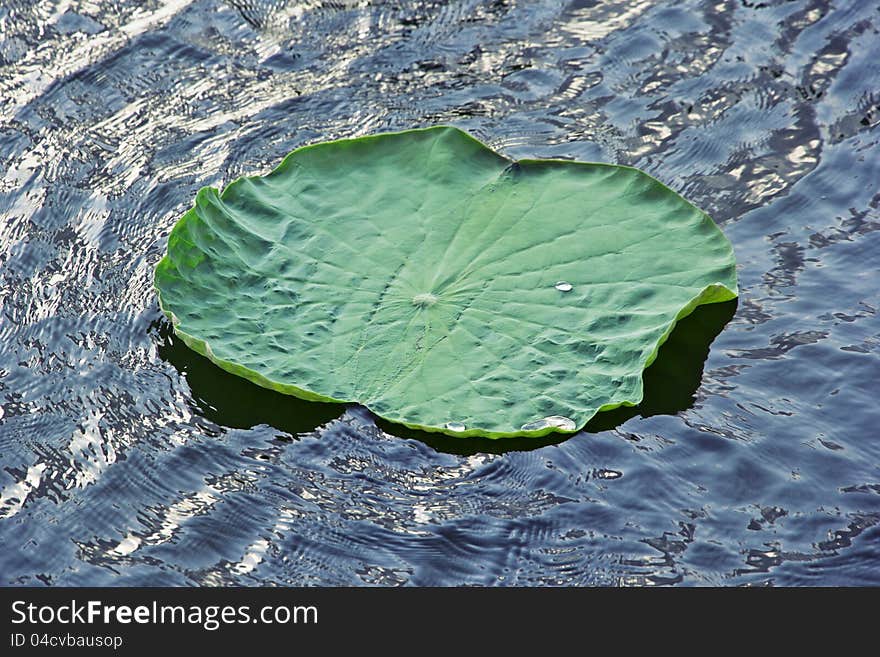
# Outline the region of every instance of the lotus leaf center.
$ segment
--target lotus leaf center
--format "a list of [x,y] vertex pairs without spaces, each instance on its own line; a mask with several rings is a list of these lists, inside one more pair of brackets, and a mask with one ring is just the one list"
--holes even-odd
[[438,301],[438,297],[431,293],[421,293],[416,295],[412,299],[412,304],[419,307],[424,308],[434,305]]

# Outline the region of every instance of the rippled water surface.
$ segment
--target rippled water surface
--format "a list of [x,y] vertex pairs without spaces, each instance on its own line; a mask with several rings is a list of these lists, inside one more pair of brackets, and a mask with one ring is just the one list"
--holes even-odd
[[[241,0],[7,1],[0,4],[0,581],[7,585],[429,585],[433,584],[880,585],[880,415],[875,397],[880,366],[880,183],[880,4],[861,0],[728,1],[416,2]],[[683,323],[648,374],[648,397],[637,413],[607,415],[567,440],[487,442],[412,434],[382,423],[363,408],[307,404],[258,389],[220,371],[172,339],[152,289],[152,274],[172,226],[201,187],[268,170],[296,146],[323,140],[440,123],[462,126],[510,157],[557,157],[625,163],[645,169],[711,213],[734,244],[740,266],[740,303],[706,308]]]

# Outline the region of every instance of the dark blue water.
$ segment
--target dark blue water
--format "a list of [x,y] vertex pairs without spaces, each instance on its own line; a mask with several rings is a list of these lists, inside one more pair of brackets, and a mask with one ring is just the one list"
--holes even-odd
[[[453,585],[599,584],[604,585],[880,585],[880,414],[875,397],[880,366],[880,4],[858,0],[637,2],[408,2],[244,0],[6,1],[0,7],[0,583],[6,585]],[[441,123],[462,126],[510,157],[561,157],[632,164],[647,170],[710,212],[735,245],[741,284],[740,303],[700,311],[679,329],[648,374],[649,396],[637,412],[605,416],[568,440],[484,442],[412,434],[382,423],[362,408],[307,404],[258,389],[222,373],[171,338],[152,289],[152,274],[173,224],[200,188],[271,169],[291,149],[310,142]]]

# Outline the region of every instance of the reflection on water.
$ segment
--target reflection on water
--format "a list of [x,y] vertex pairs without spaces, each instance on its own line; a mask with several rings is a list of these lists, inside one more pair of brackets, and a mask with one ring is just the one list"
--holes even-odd
[[[0,398],[0,578],[12,585],[531,584],[880,584],[880,415],[874,399],[880,353],[876,254],[880,251],[880,67],[879,14],[871,3],[789,2],[519,2],[304,2],[291,0],[9,1],[0,8]],[[156,305],[151,276],[172,226],[202,185],[220,186],[241,174],[264,173],[295,147],[326,139],[438,124],[457,124],[509,157],[558,157],[635,164],[711,213],[732,241],[739,261],[740,305],[709,306],[677,330],[647,374],[648,395],[641,406],[603,414],[571,438],[493,444],[405,432],[358,408],[298,403],[230,377],[176,345]],[[717,313],[736,313],[715,340]]]
[[346,407],[340,404],[309,402],[257,386],[214,365],[211,361],[188,348],[173,332],[169,323],[162,321],[157,328],[160,341],[158,351],[159,357],[171,363],[185,378],[197,410],[205,418],[221,426],[248,429],[259,424],[269,425],[290,436],[313,431],[320,426],[340,416]]

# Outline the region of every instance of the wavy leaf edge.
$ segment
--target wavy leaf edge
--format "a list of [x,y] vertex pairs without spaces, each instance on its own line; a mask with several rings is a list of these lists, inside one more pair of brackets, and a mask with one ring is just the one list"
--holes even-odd
[[[644,372],[652,363],[679,321],[692,313],[698,306],[728,301],[738,297],[738,282],[734,268],[732,288],[720,281],[707,285],[685,305],[668,325],[640,367],[638,391],[634,398],[619,399],[602,405],[589,417],[577,423],[575,429],[569,430],[552,426],[533,431],[491,432],[476,428],[462,431],[450,431],[442,427],[411,422],[405,418],[377,412],[364,400],[333,398],[298,386],[269,379],[255,370],[216,356],[207,340],[188,334],[179,328],[180,322],[174,312],[165,307],[155,275],[153,287],[157,294],[159,309],[171,321],[174,332],[188,347],[209,360],[222,369],[262,387],[309,401],[361,405],[385,420],[415,430],[466,438],[476,437],[494,439],[514,437],[543,437],[552,433],[575,434],[581,431],[596,414],[624,406],[628,407],[637,406],[644,398]],[[519,164],[544,163],[595,166],[632,170],[648,178],[665,190],[675,195],[699,212],[717,233],[727,240],[726,236],[710,216],[683,196],[653,176],[635,167],[602,162],[579,161],[557,158],[523,158],[515,161],[499,153],[466,131],[451,125],[439,125],[428,127],[386,132],[317,142],[296,148],[268,173],[263,175],[240,176],[229,183],[220,192],[216,187],[204,186],[197,192],[196,199],[207,193],[217,194],[222,201],[234,189],[245,181],[269,177],[283,173],[295,156],[312,149],[348,142],[365,142],[391,136],[440,130],[454,130],[512,165]],[[177,220],[169,236],[182,229],[196,212],[195,205]],[[156,268],[156,273],[169,262],[168,248]]]

